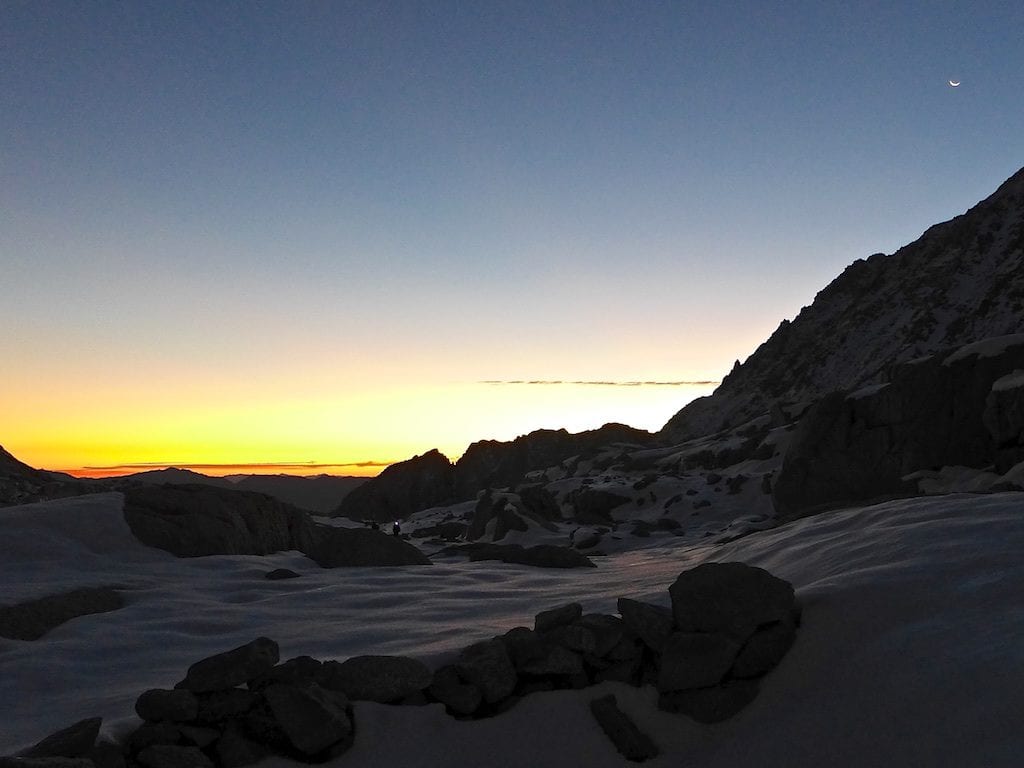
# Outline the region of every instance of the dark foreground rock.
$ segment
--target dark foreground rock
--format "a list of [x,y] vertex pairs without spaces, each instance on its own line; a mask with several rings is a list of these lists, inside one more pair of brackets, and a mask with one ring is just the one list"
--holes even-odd
[[590,701],[590,710],[604,732],[624,758],[632,762],[641,762],[658,756],[659,750],[650,738],[640,730],[630,718],[619,709],[615,696],[611,694]]
[[0,637],[19,640],[37,640],[53,629],[74,618],[118,610],[124,606],[124,601],[119,592],[110,586],[78,589],[0,608]]
[[[195,662],[175,689],[151,689],[140,694],[135,709],[144,722],[115,746],[95,746],[100,719],[86,720],[43,740],[30,751],[46,768],[142,766],[146,768],[241,768],[273,755],[311,764],[334,759],[351,747],[358,727],[351,701],[362,700],[399,705],[441,703],[454,718],[476,719],[501,715],[526,695],[558,689],[580,689],[609,680],[658,687],[658,707],[709,724],[732,717],[758,695],[760,678],[774,667],[792,647],[800,614],[791,586],[761,569],[738,563],[709,563],[681,573],[670,589],[671,609],[623,598],[618,602],[622,616],[584,613],[581,603],[571,602],[536,613],[532,628],[522,626],[463,648],[453,662],[433,671],[416,659],[392,656],[357,656],[340,663],[299,656],[280,663],[277,643],[265,637]],[[638,762],[658,756],[658,748],[618,706],[613,695],[592,700],[591,713],[625,760]]]

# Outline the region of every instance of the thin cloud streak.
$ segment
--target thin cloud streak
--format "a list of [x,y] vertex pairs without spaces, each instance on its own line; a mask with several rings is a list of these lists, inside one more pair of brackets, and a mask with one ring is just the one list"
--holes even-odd
[[648,386],[665,387],[706,386],[717,385],[722,382],[716,380],[696,381],[612,381],[590,380],[482,380],[477,383],[494,386],[515,386],[526,385],[531,386],[535,385],[544,386],[567,385],[620,387],[644,387]]
[[396,462],[368,461],[359,462],[329,463],[301,462],[261,462],[239,463],[201,463],[179,462],[150,462],[130,463],[106,466],[85,466],[81,469],[93,471],[105,471],[126,469],[131,470],[162,468],[215,469],[280,468],[297,468],[312,469],[342,467],[386,467]]

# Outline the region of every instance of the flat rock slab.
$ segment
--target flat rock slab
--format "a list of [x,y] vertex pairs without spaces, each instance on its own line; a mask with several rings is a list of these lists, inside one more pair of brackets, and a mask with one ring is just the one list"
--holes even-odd
[[365,655],[351,658],[342,663],[330,662],[324,665],[323,679],[326,686],[333,690],[344,691],[350,699],[388,703],[422,691],[431,684],[432,672],[426,665],[415,659],[399,656]]
[[212,656],[195,663],[188,669],[185,679],[175,687],[197,692],[205,692],[225,690],[241,685],[266,673],[279,662],[279,650],[277,642],[264,637],[260,637],[244,645],[226,652]]
[[79,721],[46,737],[31,747],[20,753],[18,757],[27,758],[49,758],[53,757],[74,758],[85,757],[91,752],[96,742],[102,722],[102,718],[96,717]]
[[593,715],[604,732],[615,746],[618,752],[627,760],[633,762],[640,762],[659,756],[659,750],[650,737],[643,733],[628,716],[619,709],[616,698],[613,694],[591,700],[590,708]]
[[72,619],[82,616],[110,612],[122,608],[125,603],[118,591],[111,587],[94,587],[73,590],[0,608],[0,636],[10,639],[36,641],[53,629]]

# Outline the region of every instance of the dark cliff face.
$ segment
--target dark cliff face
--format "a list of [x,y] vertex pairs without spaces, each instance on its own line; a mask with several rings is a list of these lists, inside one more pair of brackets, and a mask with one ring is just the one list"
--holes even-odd
[[938,470],[948,465],[1005,471],[1024,457],[1024,334],[996,338],[901,365],[893,371],[890,382],[853,393],[835,392],[819,400],[800,421],[773,487],[773,500],[781,521],[792,520],[825,509],[917,494],[917,483],[907,477],[918,470]]
[[0,446],[0,506],[15,505],[102,491],[106,489],[97,483],[75,479],[63,474],[35,469],[17,459]]
[[424,454],[388,467],[378,476],[362,484],[345,495],[335,514],[357,520],[370,520],[380,522],[400,520],[422,509],[454,501],[455,469],[447,457],[435,449]]
[[889,256],[878,254],[851,264],[790,322],[786,321],[741,365],[733,369],[713,395],[692,402],[673,417],[660,434],[674,443],[737,425],[766,412],[773,404],[815,400],[830,392],[884,380],[888,370],[896,364],[989,337],[1024,332],[1024,173],[1021,169],[992,195],[964,214],[927,230],[918,240]]
[[571,434],[565,430],[537,430],[508,442],[487,440],[473,443],[456,464],[457,489],[461,498],[471,498],[480,490],[490,487],[507,487],[517,484],[529,472],[555,466],[572,456],[586,454],[615,443],[624,443],[643,446],[651,444],[653,437],[650,433],[621,424],[609,423],[598,429]]
[[574,456],[587,454],[616,443],[644,446],[652,444],[654,435],[622,424],[607,424],[598,429],[573,434],[563,430],[537,430],[508,442],[485,440],[472,444],[454,466],[436,450],[391,466],[379,475],[350,492],[338,507],[336,514],[354,519],[383,522],[402,519],[425,508],[474,498],[482,489],[516,486],[530,471],[546,469]]

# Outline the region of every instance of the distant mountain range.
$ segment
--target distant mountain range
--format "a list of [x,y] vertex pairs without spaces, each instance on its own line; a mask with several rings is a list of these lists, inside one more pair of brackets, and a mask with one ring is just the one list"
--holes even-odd
[[0,447],[0,505],[28,503],[46,499],[123,489],[133,484],[142,483],[149,485],[170,484],[199,484],[235,490],[261,493],[317,514],[330,514],[351,491],[366,482],[369,478],[361,477],[321,475],[315,476],[269,475],[235,475],[228,477],[213,477],[185,469],[170,468],[100,479],[79,479],[63,473],[35,469],[25,464]]
[[918,240],[889,255],[879,254],[852,263],[791,321],[786,321],[742,364],[738,364],[712,395],[693,401],[671,418],[660,433],[667,442],[679,442],[737,426],[773,409],[813,401],[834,390],[855,388],[884,380],[892,365],[981,339],[1024,332],[1024,168],[1001,185],[996,192],[960,216],[929,228]]
[[186,469],[168,468],[142,472],[115,478],[121,480],[131,480],[153,484],[201,484],[230,489],[263,493],[298,507],[322,514],[330,514],[350,492],[370,479],[362,477],[322,475],[312,476],[300,476],[280,474],[241,474],[224,477],[213,477]]
[[[928,229],[920,238],[891,255],[877,254],[851,264],[791,321],[786,321],[742,364],[738,363],[713,394],[686,405],[655,435],[614,424],[573,436],[562,430],[539,430],[509,442],[483,441],[473,444],[455,465],[435,450],[388,468],[376,478],[248,475],[220,479],[181,469],[156,470],[107,480],[85,481],[28,467],[0,449],[0,505],[119,488],[118,484],[202,484],[263,493],[307,510],[359,519],[405,519],[425,509],[481,497],[478,512],[506,516],[501,525],[520,524],[486,496],[494,489],[509,489],[510,499],[548,525],[573,506],[577,520],[612,517],[591,507],[624,502],[623,498],[595,495],[590,486],[616,484],[637,510],[656,501],[649,488],[659,479],[674,487],[668,498],[658,500],[666,510],[711,487],[724,498],[756,484],[759,504],[770,494],[775,510],[791,517],[848,500],[917,492],[909,474],[957,465],[1008,472],[1024,454],[1024,358],[1018,358],[1024,335],[1024,168],[966,213]],[[955,350],[982,340],[991,341],[962,355]]]

